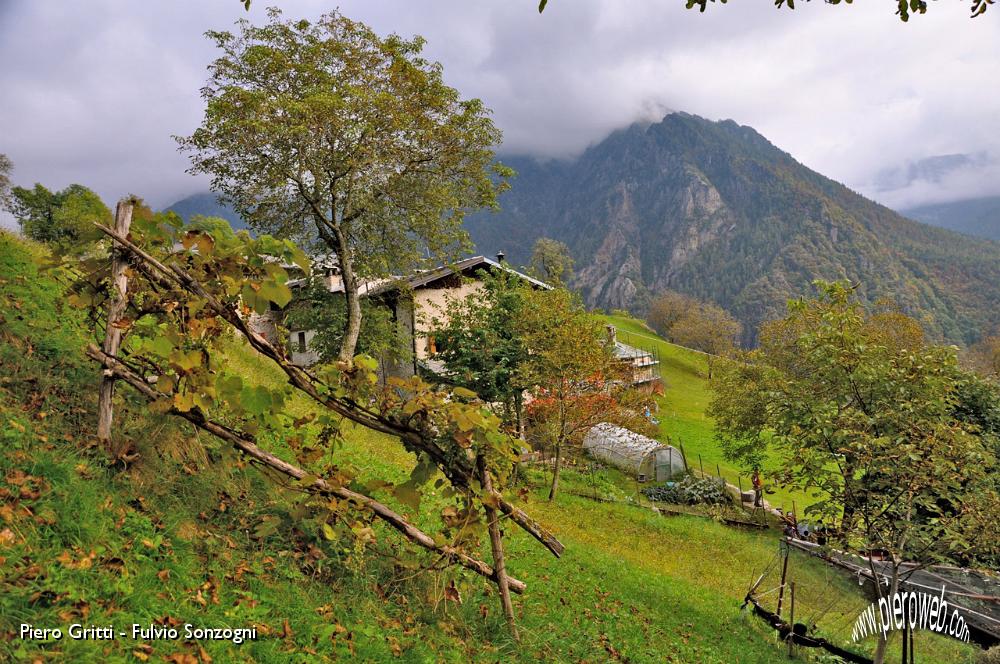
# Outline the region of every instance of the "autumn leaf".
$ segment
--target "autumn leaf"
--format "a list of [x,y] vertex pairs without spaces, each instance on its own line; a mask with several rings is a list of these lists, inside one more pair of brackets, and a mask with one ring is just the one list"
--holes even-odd
[[462,602],[461,596],[453,579],[444,590],[444,596],[447,601],[452,601],[460,605]]
[[469,389],[461,387],[455,387],[452,391],[453,395],[464,399],[471,400],[477,399],[478,395],[473,391]]
[[175,653],[165,658],[165,661],[171,664],[200,664],[196,656],[186,653]]
[[397,486],[393,490],[393,494],[400,502],[414,510],[418,510],[421,499],[421,492],[408,482]]

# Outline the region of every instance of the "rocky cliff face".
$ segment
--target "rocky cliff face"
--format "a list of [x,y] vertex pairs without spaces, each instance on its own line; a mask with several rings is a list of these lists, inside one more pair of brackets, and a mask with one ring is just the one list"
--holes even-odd
[[576,286],[590,306],[628,309],[641,314],[655,292],[669,288],[714,301],[736,314],[746,326],[750,343],[760,322],[781,314],[789,297],[810,293],[812,279],[850,278],[869,301],[888,296],[908,312],[921,317],[933,335],[958,342],[972,341],[987,328],[1000,323],[1000,244],[980,242],[909,221],[799,164],[753,130],[730,121],[714,122],[677,112],[652,125],[636,125],[614,133],[572,162],[538,162],[528,159],[504,159],[520,173],[512,189],[501,197],[502,213],[472,216],[468,228],[482,253],[505,250],[512,262],[527,262],[534,240],[544,235],[568,243],[577,261]]

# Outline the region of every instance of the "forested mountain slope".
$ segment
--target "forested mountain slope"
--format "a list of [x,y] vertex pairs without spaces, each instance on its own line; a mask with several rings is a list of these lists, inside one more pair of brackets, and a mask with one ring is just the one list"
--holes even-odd
[[812,279],[852,279],[868,302],[887,297],[921,319],[934,336],[958,343],[970,342],[1000,322],[1000,245],[913,222],[801,164],[752,129],[730,121],[714,122],[684,113],[674,113],[653,124],[637,124],[614,133],[572,161],[539,161],[523,158],[504,159],[520,173],[512,188],[501,197],[501,213],[472,215],[467,224],[480,252],[490,254],[502,248],[514,263],[526,263],[534,240],[544,235],[566,242],[577,260],[575,283],[590,306],[627,309],[641,313],[652,295],[666,287],[714,301],[733,312],[744,323],[750,343],[758,324],[781,313],[788,297],[807,293]]
[[1000,241],[1000,196],[988,197],[953,201],[954,202],[932,204],[901,210],[901,213],[908,217],[925,223],[978,237]]

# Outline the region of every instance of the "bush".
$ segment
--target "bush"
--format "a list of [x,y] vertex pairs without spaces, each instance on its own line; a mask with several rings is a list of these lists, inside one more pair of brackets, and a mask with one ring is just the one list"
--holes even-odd
[[644,495],[652,501],[686,505],[705,504],[715,505],[729,503],[731,499],[721,482],[716,479],[699,479],[689,474],[679,481],[658,486],[648,487],[643,490]]

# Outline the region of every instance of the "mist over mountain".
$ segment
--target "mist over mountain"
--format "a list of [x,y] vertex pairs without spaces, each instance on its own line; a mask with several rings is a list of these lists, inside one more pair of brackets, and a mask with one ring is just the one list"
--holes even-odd
[[673,113],[654,124],[636,125],[615,132],[573,161],[542,161],[517,157],[503,160],[519,172],[511,190],[501,195],[501,213],[471,215],[467,225],[480,253],[491,254],[501,248],[515,264],[527,262],[533,241],[545,235],[567,243],[577,262],[575,286],[591,306],[643,312],[654,293],[668,288],[711,300],[732,311],[743,322],[751,343],[759,323],[781,314],[789,297],[810,293],[812,279],[849,279],[858,284],[858,293],[870,303],[886,297],[920,319],[933,336],[960,344],[973,341],[1000,322],[1000,244],[982,241],[912,221],[803,166],[751,128],[729,121],[715,122],[684,113]]
[[941,183],[956,173],[971,168],[980,168],[992,162],[987,152],[978,152],[971,154],[961,153],[932,156],[909,162],[904,165],[884,170],[877,175],[874,183],[878,192],[888,192],[905,188],[918,182]]
[[[861,188],[880,202],[896,210],[908,210],[960,201],[975,200],[1000,195],[997,183],[1000,179],[1000,157],[985,150],[972,153],[941,154],[909,161],[894,167],[881,170],[872,181]],[[946,217],[942,219],[944,227],[951,228]],[[936,226],[938,221],[928,221]]]
[[904,216],[929,224],[973,236],[1000,241],[1000,196],[994,196],[926,205],[900,210]]
[[[527,264],[534,241],[543,236],[565,241],[577,260],[575,283],[590,307],[626,309],[641,315],[656,292],[669,288],[718,303],[735,314],[747,329],[745,342],[752,343],[759,323],[782,314],[788,298],[810,293],[812,279],[851,279],[867,302],[886,297],[920,319],[934,337],[964,345],[1000,325],[1000,243],[979,240],[913,221],[804,166],[751,128],[729,121],[715,122],[684,113],[671,113],[658,122],[637,123],[615,132],[573,160],[541,160],[519,156],[502,159],[519,172],[510,190],[501,196],[501,212],[470,214],[466,223],[479,252],[491,256],[502,249],[513,264]],[[964,233],[997,239],[1000,197],[906,209],[906,216]],[[238,229],[245,223],[209,191],[190,196],[168,207],[187,219],[196,214],[226,218]],[[980,155],[953,155],[914,166],[898,184],[907,185],[919,179],[945,178],[956,169],[986,159]]]

